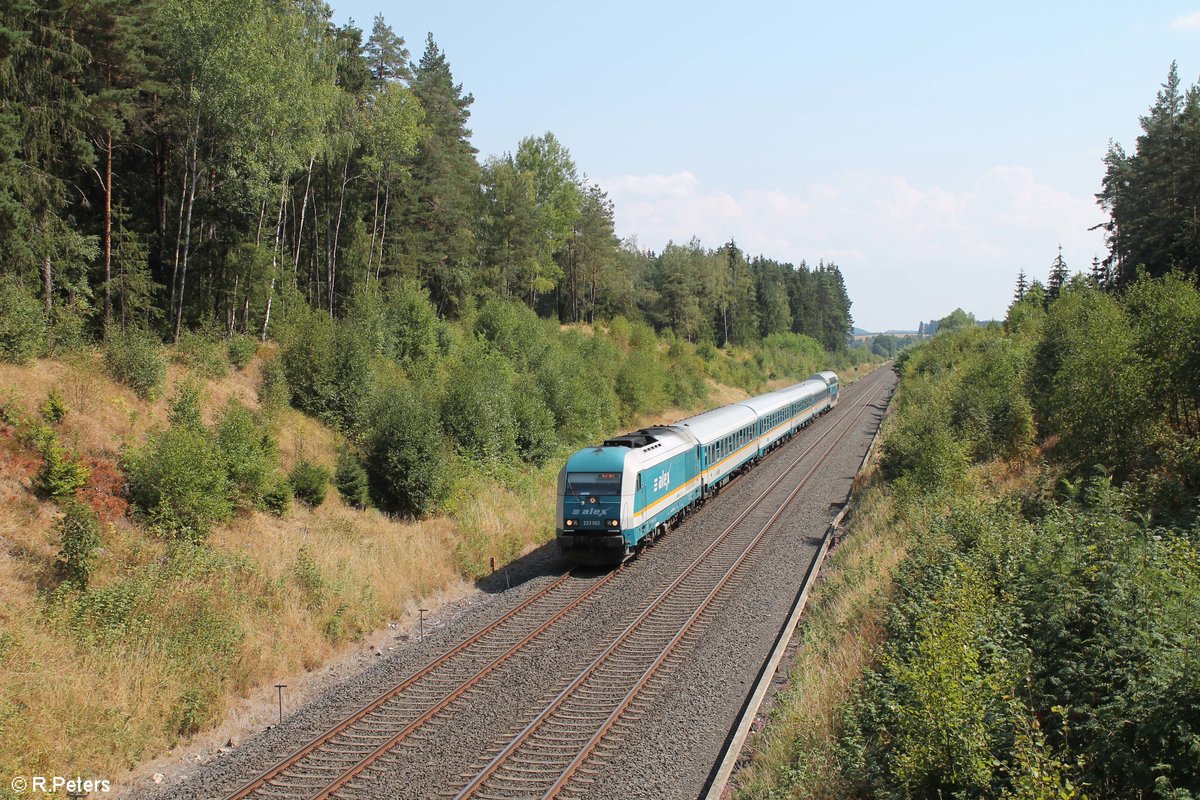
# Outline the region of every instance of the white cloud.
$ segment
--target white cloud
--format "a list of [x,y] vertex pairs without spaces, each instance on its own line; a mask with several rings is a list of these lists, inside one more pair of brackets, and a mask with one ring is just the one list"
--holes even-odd
[[1198,11],[1176,17],[1170,24],[1171,28],[1177,30],[1200,30],[1200,11]]
[[667,196],[674,197],[688,197],[694,195],[700,187],[700,182],[692,172],[684,171],[669,175],[658,174],[621,176],[610,181],[608,185],[610,189],[624,194],[657,197]]
[[1076,195],[1039,180],[1032,169],[1018,165],[995,166],[957,186],[924,186],[897,174],[851,173],[790,191],[774,189],[723,190],[706,186],[698,176],[686,171],[670,175],[624,175],[599,181],[614,200],[618,235],[636,236],[641,246],[658,250],[669,240],[684,242],[695,236],[711,248],[733,237],[746,252],[793,262],[836,261],[845,274],[857,321],[874,328],[915,327],[919,319],[943,315],[959,305],[984,318],[1003,314],[1018,269],[1043,278],[1060,242],[1072,269],[1086,269],[1093,255],[1104,255],[1102,236],[1087,229],[1104,219],[1091,195]]

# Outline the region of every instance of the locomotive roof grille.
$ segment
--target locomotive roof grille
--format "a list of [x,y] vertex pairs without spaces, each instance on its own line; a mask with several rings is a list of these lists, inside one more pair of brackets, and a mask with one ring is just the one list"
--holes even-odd
[[610,447],[627,447],[635,449],[642,448],[657,443],[657,439],[645,431],[638,431],[603,441],[603,446]]

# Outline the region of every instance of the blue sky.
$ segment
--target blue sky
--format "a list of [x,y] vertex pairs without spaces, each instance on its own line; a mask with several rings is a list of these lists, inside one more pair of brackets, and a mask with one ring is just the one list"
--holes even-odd
[[1105,249],[1100,234],[1086,229],[1105,219],[1093,201],[1103,173],[1102,157],[1111,139],[1133,151],[1139,122],[1175,59],[1185,86],[1200,79],[1200,2],[943,4],[767,2],[509,2],[399,5],[370,0],[333,0],[336,21],[351,19],[368,31],[375,13],[382,13],[418,59],[429,31],[446,53],[455,76],[475,98],[471,122],[480,158],[514,149],[522,137],[551,131],[569,148],[580,170],[608,191],[615,204],[618,234],[653,250],[695,235],[711,247],[733,238],[747,251],[791,262],[834,260],[846,278],[856,324],[867,329],[909,328],[961,306],[981,318],[1003,316],[1019,268],[1043,279],[1060,243],[1070,267],[1084,270]]

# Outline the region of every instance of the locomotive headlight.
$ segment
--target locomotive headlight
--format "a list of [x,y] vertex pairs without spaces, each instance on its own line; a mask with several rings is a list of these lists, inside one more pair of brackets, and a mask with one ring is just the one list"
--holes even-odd
[[575,523],[575,520],[571,519],[569,519],[565,521],[566,528],[567,527],[573,527]]
[[619,524],[619,520],[614,519],[609,521],[609,524],[614,527],[618,526]]

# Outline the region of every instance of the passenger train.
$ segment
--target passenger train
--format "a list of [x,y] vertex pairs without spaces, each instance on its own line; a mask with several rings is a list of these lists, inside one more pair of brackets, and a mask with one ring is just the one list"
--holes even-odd
[[558,478],[557,517],[557,541],[562,552],[588,562],[619,562],[666,530],[735,477],[761,461],[764,456],[837,404],[840,383],[834,371],[816,373],[801,383],[666,425],[650,427],[607,440],[602,445],[581,450],[569,457]]

